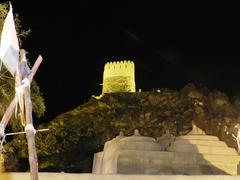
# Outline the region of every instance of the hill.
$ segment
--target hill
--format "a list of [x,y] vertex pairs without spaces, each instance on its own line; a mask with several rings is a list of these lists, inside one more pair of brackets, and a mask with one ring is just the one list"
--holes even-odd
[[[127,135],[131,135],[137,127],[142,135],[149,136],[157,138],[167,132],[167,131],[175,136],[184,135],[188,133],[191,129],[191,123],[193,121],[208,134],[217,136],[231,147],[237,148],[237,144],[231,134],[237,134],[239,121],[238,117],[240,110],[240,102],[238,96],[231,100],[222,92],[215,90],[210,91],[206,88],[198,89],[194,85],[190,84],[178,91],[164,88],[147,92],[125,93],[114,93],[104,94],[100,99],[93,97],[87,102],[66,113],[60,115],[48,123],[40,125],[38,129],[49,127],[50,131],[43,133],[37,133],[36,138],[36,143],[38,151],[39,163],[39,167],[40,171],[88,172],[91,172],[92,161],[94,153],[102,150],[104,143],[117,135],[121,130]],[[5,164],[7,171],[19,170],[23,171],[27,170],[27,161],[26,142],[23,136],[19,136],[6,144],[7,153],[5,155],[6,159]]]

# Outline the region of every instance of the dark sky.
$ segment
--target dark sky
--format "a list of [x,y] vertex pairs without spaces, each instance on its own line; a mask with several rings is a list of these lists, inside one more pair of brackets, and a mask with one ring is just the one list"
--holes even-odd
[[240,28],[239,3],[226,3],[203,1],[191,2],[160,1],[156,4],[151,1],[138,2],[128,1],[114,1],[110,3],[105,1],[69,1],[52,3],[34,0],[35,1],[20,1],[13,3],[14,11],[19,13],[20,18],[23,22],[23,27],[30,27],[32,31],[31,36],[24,40],[22,46],[28,51],[32,64],[39,54],[43,55],[44,60],[35,78],[40,86],[46,102],[47,108],[46,119],[52,118],[85,102],[93,95],[99,95],[101,91],[102,76],[104,63],[110,60],[120,60],[129,59],[135,62],[137,89],[141,88],[144,91],[164,87],[179,89],[188,83],[193,83],[198,87],[206,86],[212,89],[218,89],[232,96],[240,93]]

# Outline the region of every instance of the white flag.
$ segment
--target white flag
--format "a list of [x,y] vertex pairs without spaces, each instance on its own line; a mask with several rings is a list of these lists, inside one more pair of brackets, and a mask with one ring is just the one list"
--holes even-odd
[[13,76],[15,74],[19,58],[19,45],[16,31],[15,26],[12,10],[12,7],[10,3],[10,9],[5,20],[3,27],[1,36],[0,51],[0,58],[3,63]]

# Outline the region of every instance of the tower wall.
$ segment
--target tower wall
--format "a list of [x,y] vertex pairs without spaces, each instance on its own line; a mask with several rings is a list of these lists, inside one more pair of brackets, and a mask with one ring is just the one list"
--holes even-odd
[[134,63],[131,61],[118,61],[116,62],[110,62],[106,63],[104,67],[103,80],[103,86],[102,93],[124,92],[136,92],[135,85],[135,72]]

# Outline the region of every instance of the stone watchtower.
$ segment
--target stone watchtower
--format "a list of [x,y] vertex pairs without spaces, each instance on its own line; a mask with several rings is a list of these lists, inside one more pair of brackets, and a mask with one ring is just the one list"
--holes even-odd
[[109,62],[105,64],[104,68],[103,79],[103,83],[102,94],[106,93],[123,92],[136,92],[135,83],[135,76],[134,63],[131,61],[119,61],[115,62]]

